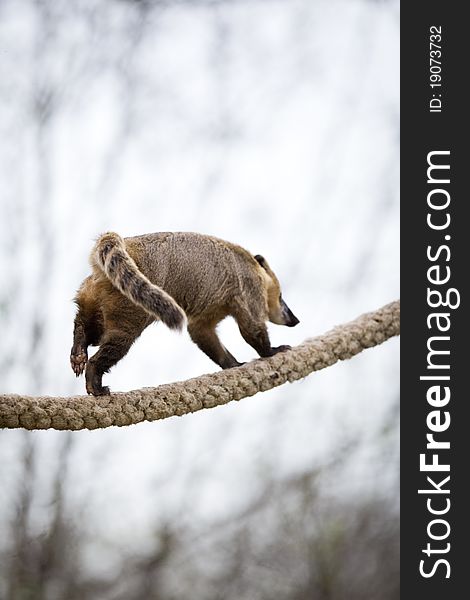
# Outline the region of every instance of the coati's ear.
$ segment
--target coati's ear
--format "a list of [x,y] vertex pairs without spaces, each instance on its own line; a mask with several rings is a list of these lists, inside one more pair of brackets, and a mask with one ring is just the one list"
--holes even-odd
[[266,259],[261,255],[255,255],[254,257],[258,264],[262,267],[269,277],[279,287],[279,283],[277,281],[276,277]]
[[266,269],[267,264],[265,258],[261,255],[255,255],[254,257],[255,259],[260,265],[261,266]]

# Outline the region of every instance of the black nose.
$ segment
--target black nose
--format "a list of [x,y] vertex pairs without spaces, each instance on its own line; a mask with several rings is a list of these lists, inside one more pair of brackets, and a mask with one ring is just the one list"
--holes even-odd
[[286,305],[287,310],[287,314],[286,325],[290,327],[292,327],[296,326],[299,322],[299,320]]
[[293,327],[297,325],[299,321],[282,298],[281,299],[281,303],[283,311],[283,315],[285,320],[285,325],[289,327]]
[[300,323],[299,319],[292,314],[291,318],[287,324],[287,326],[292,327],[293,327]]

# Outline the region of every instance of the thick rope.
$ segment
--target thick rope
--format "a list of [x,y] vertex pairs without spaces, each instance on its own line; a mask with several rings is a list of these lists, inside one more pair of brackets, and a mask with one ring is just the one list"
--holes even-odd
[[99,397],[83,396],[65,397],[6,395],[0,395],[0,428],[9,428],[73,430],[92,429],[135,424],[145,420],[149,421],[182,415],[228,403],[302,378],[313,372],[327,367],[341,360],[350,358],[365,349],[380,344],[389,338],[400,333],[400,301],[395,301],[373,312],[365,314],[322,335],[308,340],[295,348],[266,359],[258,359],[239,367],[201,376],[185,381]]

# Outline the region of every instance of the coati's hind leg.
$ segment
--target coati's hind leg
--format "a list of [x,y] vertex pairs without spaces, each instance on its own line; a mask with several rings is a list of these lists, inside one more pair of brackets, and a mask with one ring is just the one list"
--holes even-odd
[[102,385],[102,380],[103,374],[107,372],[121,359],[126,355],[137,336],[122,331],[117,329],[111,329],[106,331],[100,343],[100,348],[88,362],[86,366],[85,376],[87,393],[96,396],[111,394],[109,388]]
[[241,313],[236,316],[237,321],[241,335],[248,344],[254,348],[261,357],[269,357],[281,352],[291,349],[291,347],[287,345],[283,345],[276,347],[272,347],[271,345],[267,328],[264,322],[258,322],[250,315],[246,313]]
[[103,320],[100,305],[92,277],[90,276],[85,279],[80,288],[75,299],[77,307],[77,312],[74,321],[73,344],[71,349],[70,360],[71,366],[77,377],[82,374],[85,368],[88,358],[87,350],[89,345],[97,345],[103,332]]
[[76,318],[74,324],[73,345],[71,350],[70,361],[72,369],[77,377],[83,373],[88,357],[87,350],[88,346],[84,324]]
[[204,353],[223,369],[240,366],[244,363],[239,363],[221,343],[215,330],[215,325],[209,326],[206,324],[202,324],[195,322],[188,322],[188,331],[191,338]]

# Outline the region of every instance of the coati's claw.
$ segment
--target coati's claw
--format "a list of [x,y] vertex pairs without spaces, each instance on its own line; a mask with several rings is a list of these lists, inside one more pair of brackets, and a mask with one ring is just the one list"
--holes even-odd
[[85,375],[86,386],[86,390],[89,395],[97,396],[101,396],[110,395],[110,391],[109,387],[102,385],[102,374],[96,370],[96,366],[92,359],[87,365]]
[[86,380],[86,390],[89,395],[97,396],[101,396],[110,395],[110,390],[108,386],[103,386],[97,382],[93,382],[90,380]]
[[78,378],[84,371],[88,359],[87,352],[81,352],[77,354],[71,354],[70,361],[72,369]]
[[272,349],[273,355],[274,355],[280,352],[284,352],[288,350],[291,350],[291,346],[289,345],[280,345],[282,346],[274,347]]
[[110,395],[110,389],[108,386],[104,386],[98,389],[88,389],[88,386],[87,388],[87,392],[89,395],[98,396],[105,396]]

